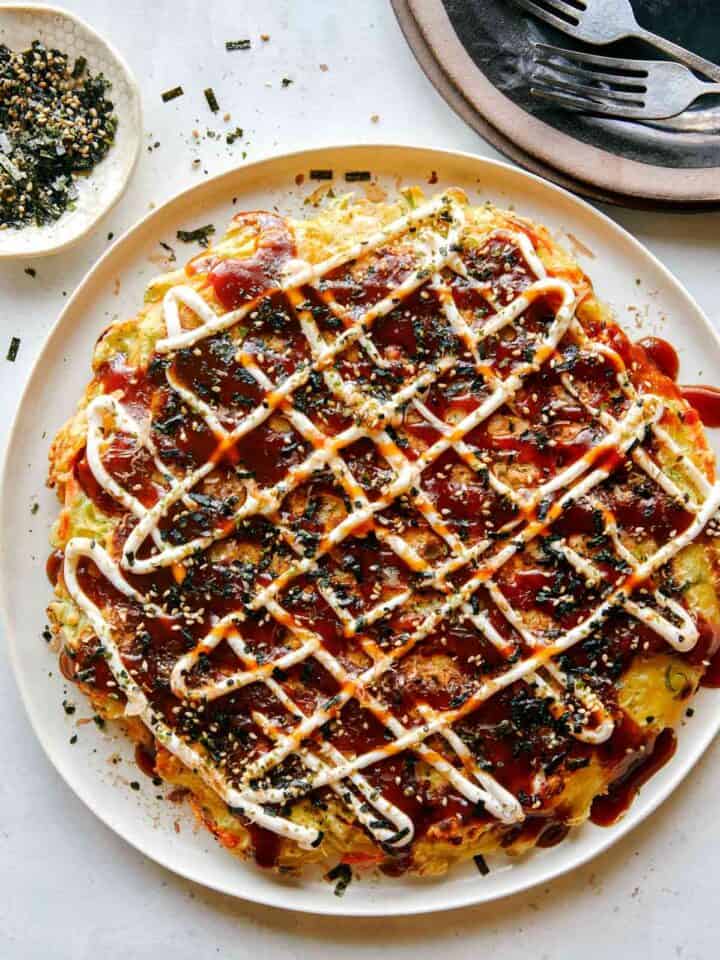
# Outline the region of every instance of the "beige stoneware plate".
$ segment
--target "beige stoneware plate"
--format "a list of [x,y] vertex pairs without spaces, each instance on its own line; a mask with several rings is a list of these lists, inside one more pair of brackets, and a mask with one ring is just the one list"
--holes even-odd
[[[401,915],[445,909],[492,900],[550,880],[600,853],[648,816],[689,771],[720,728],[720,694],[703,689],[693,704],[696,712],[679,733],[678,754],[643,789],[624,820],[609,830],[586,824],[561,844],[512,862],[499,858],[489,859],[490,875],[482,877],[471,862],[439,880],[373,878],[353,881],[343,898],[333,897],[333,887],[314,873],[296,881],[283,880],[234,858],[203,831],[197,831],[183,807],[155,797],[167,791],[141,776],[132,762],[132,748],[118,732],[76,722],[92,713],[78,695],[76,715],[66,716],[62,709],[64,684],[54,657],[43,642],[44,608],[52,594],[44,572],[48,530],[58,511],[54,495],[44,487],[49,439],[73,408],[89,377],[92,345],[113,317],[134,315],[149,279],[162,270],[160,241],[174,245],[180,263],[197,248],[176,243],[175,231],[214,222],[219,232],[235,211],[263,207],[301,216],[315,212],[306,201],[315,188],[366,191],[375,199],[403,184],[424,184],[428,196],[452,184],[464,188],[474,204],[490,199],[547,224],[554,236],[574,249],[601,296],[613,306],[620,321],[634,338],[653,332],[667,337],[679,348],[682,381],[720,383],[720,344],[713,328],[686,291],[650,253],[608,218],[566,192],[516,168],[470,155],[417,147],[372,145],[320,149],[261,161],[205,181],[153,211],[117,241],[89,272],[63,310],[31,373],[11,435],[0,495],[0,608],[4,611],[15,673],[31,722],[49,757],[67,783],[108,826],[148,856],[187,878],[236,896],[288,909],[343,915]],[[373,181],[345,185],[345,171],[371,170]],[[312,168],[333,169],[334,181],[315,183],[307,178]],[[711,444],[720,451],[719,432],[710,431]],[[128,788],[133,780],[142,781],[139,792]],[[119,755],[121,762],[107,763],[110,755]]]

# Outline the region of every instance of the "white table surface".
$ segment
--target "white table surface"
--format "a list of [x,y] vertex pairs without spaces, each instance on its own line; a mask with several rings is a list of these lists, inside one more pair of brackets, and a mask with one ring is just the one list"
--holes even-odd
[[[480,907],[417,918],[357,921],[307,916],[260,907],[211,892],[165,871],[125,844],[91,815],[54,772],[34,738],[10,675],[0,670],[0,710],[4,747],[0,785],[0,956],[5,960],[66,960],[133,958],[334,958],[387,955],[457,958],[497,953],[503,960],[613,957],[706,960],[720,956],[719,857],[720,742],[715,744],[677,792],[642,826],[588,866],[537,890]],[[117,235],[148,209],[201,177],[249,161],[278,152],[341,142],[412,142],[497,155],[450,111],[421,73],[385,0],[67,0],[64,5],[84,17],[123,52],[142,88],[147,143],[161,142],[157,150],[144,151],[129,189],[119,205],[77,249],[51,259],[0,264],[0,451],[28,370],[64,299],[106,245],[109,230]],[[720,215],[668,215],[609,209],[609,213],[648,246],[681,279],[711,317],[720,322]],[[224,126],[209,114],[201,90],[213,85],[222,107],[246,133],[245,141],[228,148],[223,140],[192,141],[191,129]],[[253,51],[225,54],[224,40],[252,37]],[[182,83],[187,94],[172,104],[162,104],[160,91]],[[14,365],[4,358],[12,335],[23,340]],[[34,280],[23,272],[28,265],[38,270]],[[199,170],[190,165],[195,155],[203,158]]]

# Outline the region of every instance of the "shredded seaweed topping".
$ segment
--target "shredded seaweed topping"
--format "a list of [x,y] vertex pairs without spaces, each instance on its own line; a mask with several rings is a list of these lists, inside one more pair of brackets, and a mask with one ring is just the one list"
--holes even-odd
[[71,67],[67,54],[34,41],[29,49],[17,52],[0,43],[0,229],[30,224],[43,225],[56,220],[72,206],[77,196],[75,176],[92,170],[107,153],[114,141],[117,122],[113,104],[106,95],[111,85],[102,74],[93,75],[87,72],[85,58],[78,58]]

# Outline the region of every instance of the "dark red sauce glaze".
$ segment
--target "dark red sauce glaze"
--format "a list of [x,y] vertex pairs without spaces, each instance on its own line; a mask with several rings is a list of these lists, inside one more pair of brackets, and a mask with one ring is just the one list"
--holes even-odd
[[282,842],[282,838],[277,834],[247,820],[245,825],[251,837],[255,861],[260,868],[270,869],[276,865]]
[[102,365],[96,372],[96,377],[103,387],[104,392],[109,394],[119,391],[124,403],[132,408],[147,408],[153,393],[153,384],[152,379],[143,374],[140,370],[126,366],[124,359],[120,356],[114,356],[111,361]]
[[238,347],[226,333],[202,340],[198,345],[177,351],[172,364],[173,374],[182,384],[216,409],[225,410],[235,409],[243,412],[251,410],[260,402],[263,392],[256,380],[236,358]]
[[554,823],[552,822],[544,828],[537,841],[537,845],[542,848],[549,848],[557,845],[563,841],[567,836],[570,830],[570,826],[566,823],[560,822]]
[[597,826],[610,826],[615,823],[624,815],[642,786],[670,760],[676,751],[677,741],[674,731],[670,728],[665,728],[658,735],[652,748],[648,754],[630,767],[627,773],[611,785],[610,789],[605,796],[597,797],[592,804],[590,818]]
[[64,553],[60,550],[54,550],[49,555],[46,562],[46,574],[49,581],[53,587],[57,584],[64,561]]
[[155,749],[145,744],[136,744],[134,755],[135,762],[143,774],[151,779],[155,779],[157,775],[155,768],[156,756]]
[[714,624],[701,616],[697,624],[699,632],[699,638],[697,644],[687,656],[688,661],[696,665],[707,665],[700,682],[701,686],[715,688],[720,687],[720,626]]
[[701,680],[701,685],[705,687],[714,688],[720,688],[720,650],[718,650],[711,658]]
[[370,306],[380,301],[408,277],[415,267],[415,260],[410,253],[399,254],[387,249],[380,249],[370,264],[354,261],[340,266],[326,275],[320,283],[320,289],[353,315],[361,313]]
[[500,304],[504,306],[515,298],[534,280],[534,275],[528,266],[520,249],[513,243],[503,238],[494,238],[488,243],[467,252],[465,258],[468,273],[474,280],[492,285]]
[[213,266],[208,275],[208,279],[220,303],[228,310],[232,310],[254,299],[267,290],[278,285],[281,268],[295,253],[295,243],[285,219],[272,213],[256,212],[236,215],[233,222],[239,227],[250,226],[257,230],[258,238],[254,256],[242,259],[229,259],[221,260]]
[[472,542],[484,536],[488,530],[496,531],[511,520],[517,518],[517,510],[512,503],[504,500],[480,477],[464,465],[453,451],[449,451],[436,459],[425,471],[423,487],[434,506],[448,525],[466,541]]
[[290,467],[300,463],[305,459],[309,451],[308,445],[295,431],[287,421],[276,419],[265,423],[238,441],[234,448],[236,462],[250,472],[256,481],[263,486],[271,486],[281,479]]
[[283,597],[283,605],[295,618],[297,622],[312,629],[322,637],[323,643],[331,653],[337,653],[345,646],[346,641],[342,627],[335,613],[319,592],[315,584],[308,577],[299,577]]
[[[294,310],[277,285],[296,246],[285,221],[269,212],[235,218],[258,231],[256,252],[245,260],[197,261],[221,305],[228,311],[252,303],[241,327],[211,336],[138,372],[117,359],[99,369],[98,380],[148,423],[163,467],[179,476],[211,460],[215,471],[163,520],[160,530],[171,545],[217,534],[213,549],[193,556],[178,569],[166,567],[150,575],[126,574],[132,586],[165,609],[155,617],[115,589],[91,562],[79,565],[80,586],[118,629],[123,663],[165,722],[191,741],[199,741],[233,781],[236,773],[273,746],[252,718],[256,710],[285,732],[297,723],[268,685],[256,681],[208,702],[202,711],[176,698],[169,685],[173,665],[207,635],[215,618],[241,610],[247,615],[238,627],[249,654],[260,664],[276,659],[296,644],[287,624],[246,608],[293,555],[284,537],[290,529],[308,558],[353,504],[336,477],[324,469],[285,497],[273,518],[255,517],[236,526],[234,516],[252,484],[267,490],[308,457],[312,447],[296,430],[281,404],[234,444],[223,444],[167,383],[168,372],[205,401],[229,431],[265,398],[247,364],[256,364],[276,386],[311,357]],[[614,822],[642,783],[672,755],[675,740],[664,730],[650,755],[626,769],[649,736],[617,708],[615,684],[640,647],[649,652],[668,649],[658,634],[616,610],[601,631],[568,652],[562,665],[592,685],[615,718],[615,732],[606,743],[594,748],[573,737],[572,718],[560,715],[532,684],[518,681],[491,698],[455,726],[474,757],[518,798],[528,815],[525,823],[508,831],[504,843],[535,838],[541,847],[561,842],[569,828],[543,795],[532,794],[541,772],[548,777],[586,765],[592,756],[623,777],[593,807],[594,822]],[[424,613],[407,604],[370,623],[365,614],[408,588],[430,601],[433,592],[378,533],[424,535],[414,546],[433,569],[450,550],[405,496],[327,553],[315,574],[294,578],[277,597],[293,626],[314,630],[352,678],[371,664],[364,642],[388,651],[419,627]],[[475,457],[506,469],[533,468],[531,485],[546,481],[603,442],[582,406],[563,386],[562,374],[571,374],[584,400],[622,417],[627,407],[612,362],[583,355],[568,338],[558,347],[558,363],[528,376],[511,404],[517,430],[505,408],[464,436]],[[368,336],[384,362],[379,367],[362,343],[348,348],[333,363],[333,371],[367,395],[387,400],[439,357],[455,357],[454,366],[420,396],[432,414],[451,426],[486,402],[491,391],[446,319],[435,293],[422,289],[368,327]],[[582,499],[571,504],[534,553],[499,572],[496,583],[519,614],[552,624],[548,640],[575,625],[624,574],[601,535],[596,509]],[[485,613],[507,648],[499,651],[462,612],[425,636],[396,668],[383,674],[373,691],[392,714],[419,723],[419,707],[459,708],[483,682],[529,651],[483,586],[474,595],[472,613]],[[468,546],[486,537],[501,544],[511,536],[502,526],[523,521],[516,507],[450,449],[423,471],[422,491],[452,533]],[[489,813],[423,774],[414,753],[403,750],[362,771],[383,796],[413,819],[417,840],[429,835],[459,844],[458,825],[489,823]],[[306,289],[304,307],[328,344],[371,304],[386,296],[416,268],[411,255],[381,249],[371,263],[363,260],[338,268],[315,290]],[[634,529],[662,541],[686,528],[692,517],[611,450],[600,450],[596,463],[612,468],[613,476],[596,490],[623,532]],[[506,378],[527,363],[556,316],[558,298],[543,295],[528,308],[522,324],[484,339],[482,361]],[[463,254],[471,278],[493,285],[500,306],[514,299],[534,278],[521,252],[501,238]],[[103,447],[103,464],[113,478],[148,507],[163,493],[163,476],[132,436],[118,433]],[[392,741],[383,720],[351,699],[315,736],[352,757]],[[306,717],[335,698],[342,687],[317,660],[310,658],[272,677]],[[331,438],[357,419],[316,371],[291,399],[294,407]],[[380,498],[396,476],[388,459],[365,437],[343,448],[341,457],[371,503]],[[62,674],[119,696],[97,639],[74,654],[62,652]],[[111,548],[119,552],[136,521],[95,480],[82,450],[73,465],[77,482],[103,513],[121,517]],[[442,435],[410,404],[388,431],[395,446],[411,461]],[[605,579],[595,592],[552,548],[553,535],[595,538],[593,556]],[[189,687],[223,679],[241,668],[226,636],[187,672]],[[452,298],[471,327],[482,325],[494,311],[487,299],[460,277],[451,278]],[[258,864],[275,866],[283,840],[270,830],[247,824]],[[658,369],[673,375],[673,348],[654,337],[641,345]],[[720,685],[713,630],[708,624],[696,654],[712,658],[706,685]],[[351,636],[321,591],[330,585],[346,611],[358,620],[358,634]],[[399,874],[412,863],[412,844],[382,867]],[[641,352],[619,333],[613,342],[629,365]],[[476,571],[472,564],[450,575],[448,592],[461,587]],[[138,747],[138,766],[155,777],[153,751]],[[275,771],[284,776],[307,775],[292,758]],[[47,563],[50,582],[56,581],[63,557],[53,555]],[[340,304],[350,317],[335,317],[332,304]]]
[[679,371],[679,359],[675,348],[667,341],[658,337],[650,336],[637,341],[654,365],[666,376],[675,382]]
[[75,478],[83,491],[102,512],[112,516],[124,513],[124,508],[100,486],[90,468],[84,450],[76,461],[74,467]]
[[423,290],[409,295],[403,302],[403,309],[378,318],[373,325],[373,341],[386,357],[397,360],[402,358],[411,359],[416,361],[429,360],[449,352],[459,352],[460,346],[448,324],[444,321],[441,307],[436,294]]
[[75,651],[64,648],[61,652],[59,660],[60,669],[65,678],[72,681],[86,684],[91,687],[102,691],[115,693],[115,684],[110,670],[102,654],[102,649],[96,637],[89,642],[84,644]]
[[702,422],[707,428],[720,428],[720,388],[709,386],[681,386],[680,391],[682,396],[697,412]]
[[[720,428],[720,388],[703,385],[684,385],[679,388],[682,396],[697,412],[704,426],[711,428]],[[643,348],[647,356],[660,371],[674,381],[678,378],[679,366],[679,358],[673,346],[665,340],[657,337],[648,337],[639,341],[639,345]]]

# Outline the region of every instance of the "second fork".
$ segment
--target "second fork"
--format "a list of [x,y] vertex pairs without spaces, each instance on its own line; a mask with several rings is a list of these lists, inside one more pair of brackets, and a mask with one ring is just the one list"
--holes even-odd
[[707,83],[700,80],[686,67],[673,61],[629,60],[602,56],[540,44],[534,44],[533,59],[535,68],[531,78],[531,94],[568,109],[633,120],[665,119],[680,114],[699,97],[708,94],[720,94],[720,83]]

